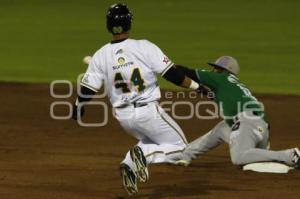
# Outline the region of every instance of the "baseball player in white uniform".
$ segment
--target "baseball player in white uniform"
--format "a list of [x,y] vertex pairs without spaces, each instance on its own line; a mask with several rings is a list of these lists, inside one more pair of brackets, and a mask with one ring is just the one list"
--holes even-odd
[[120,167],[124,189],[131,195],[137,193],[137,181],[146,182],[149,177],[147,165],[151,163],[173,163],[182,157],[182,153],[187,145],[187,141],[184,134],[181,129],[172,118],[167,115],[157,102],[161,96],[160,89],[157,82],[156,75],[159,74],[163,77],[176,85],[195,90],[199,89],[199,84],[177,71],[176,66],[156,45],[146,40],[139,40],[129,39],[129,32],[132,20],[132,14],[126,5],[122,4],[115,4],[108,9],[107,16],[107,29],[113,36],[113,41],[105,45],[95,53],[81,82],[81,95],[78,97],[73,110],[73,118],[76,119],[84,114],[84,107],[78,106],[80,103],[89,101],[92,95],[96,93],[102,86],[104,79],[108,90],[108,95],[116,113],[116,117],[124,129],[131,135],[139,140],[138,144],[131,149],[127,154]]

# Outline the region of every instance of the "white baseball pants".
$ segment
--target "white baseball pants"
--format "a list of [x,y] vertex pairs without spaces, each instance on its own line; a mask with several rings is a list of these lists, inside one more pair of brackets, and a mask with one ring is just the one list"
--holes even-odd
[[[135,108],[133,105],[128,106],[124,108],[116,108],[116,117],[119,122],[124,129],[131,135],[138,139],[139,141],[137,145],[141,148],[147,160],[147,164],[156,163],[173,163],[183,157],[183,151],[187,145],[187,141],[183,132],[176,122],[159,106],[157,102],[152,102],[144,106]],[[135,171],[135,167],[128,152],[123,162],[130,166]]]

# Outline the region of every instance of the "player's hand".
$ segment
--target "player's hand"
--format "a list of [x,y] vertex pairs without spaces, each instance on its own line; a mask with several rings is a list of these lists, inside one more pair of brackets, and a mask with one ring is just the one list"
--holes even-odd
[[203,95],[212,100],[216,99],[215,98],[215,95],[214,94],[211,90],[211,89],[203,85],[200,85],[198,89],[196,91],[199,95]]
[[84,114],[85,110],[84,111],[84,106],[81,106],[80,110],[78,109],[78,106],[74,105],[73,104],[72,119],[77,120],[78,118],[78,110],[79,112],[80,111],[80,114],[79,114],[81,118]]
[[198,94],[207,95],[208,93],[209,91],[210,93],[210,89],[202,85],[200,85],[196,91]]

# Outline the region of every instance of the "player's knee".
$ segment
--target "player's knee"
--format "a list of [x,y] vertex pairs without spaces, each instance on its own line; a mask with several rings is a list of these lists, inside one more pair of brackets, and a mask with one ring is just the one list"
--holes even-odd
[[231,155],[231,160],[234,166],[235,165],[243,165],[247,163],[246,161],[245,154],[243,153],[236,153],[238,154]]

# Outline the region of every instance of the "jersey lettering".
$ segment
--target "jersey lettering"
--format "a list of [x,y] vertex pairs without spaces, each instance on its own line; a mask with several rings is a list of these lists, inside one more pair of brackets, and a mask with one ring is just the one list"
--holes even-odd
[[124,80],[124,79],[121,73],[119,72],[115,74],[115,79],[114,77],[115,84],[115,88],[120,89],[122,89],[122,92],[125,93],[129,93],[130,91],[129,87],[128,89],[128,85]]
[[229,75],[228,77],[228,81],[234,84],[236,84],[236,86],[237,86],[243,91],[244,95],[253,99],[256,101],[258,100],[252,95],[251,91],[247,88],[246,87],[244,84],[240,83],[238,79],[234,76],[233,75]]
[[[139,68],[134,68],[132,72],[132,74],[130,80],[133,84],[133,85],[137,87],[138,92],[142,92],[146,87],[144,84],[144,80],[141,75],[140,70]],[[119,71],[115,76],[115,86],[118,90],[119,89],[121,88],[123,93],[127,93],[131,92],[129,88],[129,87],[128,83],[124,79],[121,73]]]
[[138,87],[138,91],[141,92],[145,89],[144,81],[141,75],[140,70],[139,68],[135,68],[133,71],[131,78],[131,82],[132,81],[134,85]]

